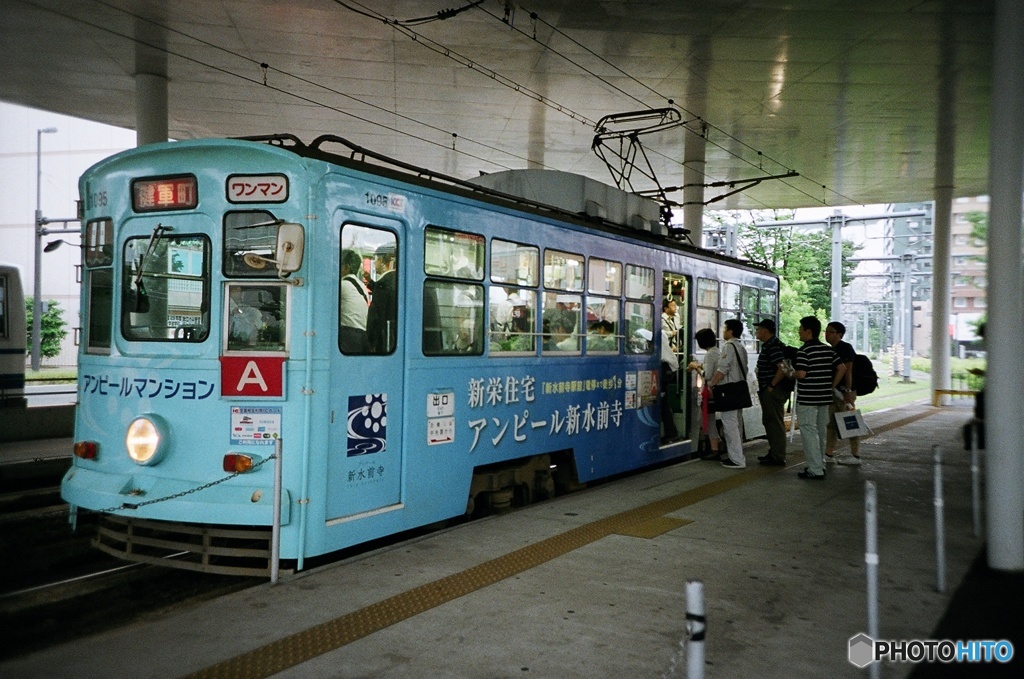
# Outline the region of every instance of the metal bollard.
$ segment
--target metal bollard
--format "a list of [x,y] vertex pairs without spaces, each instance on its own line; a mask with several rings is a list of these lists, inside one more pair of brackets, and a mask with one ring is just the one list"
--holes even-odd
[[973,533],[975,537],[980,537],[982,528],[981,510],[980,471],[980,458],[978,446],[978,423],[974,422],[970,428],[970,442],[971,460],[970,465],[972,480],[972,507]]
[[705,649],[704,644],[706,628],[703,582],[699,580],[687,581],[686,590],[686,619],[687,631],[689,635],[686,649],[687,679],[703,679],[705,663]]
[[282,498],[282,440],[279,436],[275,442],[274,482],[273,517],[271,543],[271,552],[270,575],[272,584],[277,584],[279,573],[280,549],[281,510]]
[[[867,635],[873,639],[879,639],[878,602],[878,573],[879,561],[877,541],[877,493],[875,483],[868,480],[865,484],[865,554],[867,589]],[[880,675],[880,664],[876,662],[869,665],[869,673],[872,679],[877,679]]]
[[936,590],[941,593],[945,592],[946,586],[946,565],[944,537],[944,509],[942,471],[942,447],[934,444],[933,448],[934,470],[934,496],[936,540],[935,544],[936,554]]

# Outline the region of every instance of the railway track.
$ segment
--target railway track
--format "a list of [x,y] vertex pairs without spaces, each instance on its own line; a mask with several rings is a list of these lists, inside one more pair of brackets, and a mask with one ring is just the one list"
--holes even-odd
[[116,565],[97,568],[73,577],[52,581],[0,595],[0,624],[5,630],[5,643],[0,645],[0,658],[8,658],[26,654],[71,640],[127,625],[137,620],[165,614],[173,610],[238,591],[266,581],[262,578],[225,578],[220,576],[114,561]]
[[120,626],[146,615],[228,593],[264,581],[257,579],[228,579],[134,564],[128,565],[93,548],[89,542],[95,533],[96,516],[88,512],[79,513],[77,530],[72,531],[68,521],[68,506],[60,499],[59,482],[69,463],[68,459],[38,459],[0,464],[0,627],[5,630],[0,658],[21,655],[73,638]]

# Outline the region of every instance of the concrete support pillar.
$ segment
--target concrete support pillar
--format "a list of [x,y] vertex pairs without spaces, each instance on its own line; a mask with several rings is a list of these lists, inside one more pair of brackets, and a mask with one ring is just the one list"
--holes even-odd
[[707,103],[708,73],[712,62],[711,41],[707,35],[697,35],[693,39],[688,57],[690,75],[685,100],[686,115],[697,117],[687,124],[684,138],[683,201],[683,227],[689,231],[689,239],[696,247],[703,247],[703,217],[705,205],[705,194],[704,185],[707,181],[705,172],[706,160],[706,145],[708,129],[705,119]]
[[840,210],[836,210],[833,216],[827,219],[830,229],[832,242],[831,271],[830,320],[843,322],[842,296],[843,244],[843,228],[846,218],[845,214]]
[[[951,281],[951,238],[953,186],[938,179],[940,172],[944,175],[948,165],[949,180],[952,180],[953,162],[952,157],[942,158],[942,140],[943,132],[940,127],[938,148],[939,156],[936,160],[935,210],[933,216],[933,266],[931,343],[930,352],[932,361],[930,379],[932,389],[949,389],[951,381],[950,368],[950,338],[949,334]],[[943,397],[940,404],[948,404],[948,397]],[[940,108],[945,108],[947,104],[939,103]],[[952,107],[952,101],[947,106]]]
[[1024,324],[1021,301],[1022,279],[1021,261],[1022,199],[1024,192],[1024,146],[1011,142],[1024,137],[1024,40],[1024,4],[1016,0],[997,0],[995,13],[989,170],[990,202],[988,242],[988,296],[991,301],[986,328],[986,347],[988,358],[986,385],[986,530],[988,563],[994,570],[1024,571],[1024,427],[1019,411],[1024,381],[1024,355],[1020,350],[1020,332]]
[[167,80],[165,76],[146,73],[138,73],[135,77],[135,94],[137,146],[141,146],[152,143],[168,141],[168,109]]
[[135,102],[137,146],[168,141],[168,109],[167,42],[162,22],[151,22],[138,18],[135,23]]
[[703,246],[704,187],[705,179],[706,151],[706,139],[702,129],[703,121],[696,121],[686,126],[683,177],[684,182],[683,201],[684,228],[689,230],[691,242],[699,247]]
[[[948,330],[950,318],[952,204],[955,179],[955,154],[956,115],[954,108],[957,93],[956,50],[954,15],[955,10],[951,0],[947,0],[943,5],[939,62],[939,81],[936,141],[934,212],[933,217],[933,269],[931,347],[931,389],[950,389],[950,343]],[[943,397],[940,403],[948,403],[948,397]],[[908,336],[912,335],[912,315],[911,311],[911,331]]]

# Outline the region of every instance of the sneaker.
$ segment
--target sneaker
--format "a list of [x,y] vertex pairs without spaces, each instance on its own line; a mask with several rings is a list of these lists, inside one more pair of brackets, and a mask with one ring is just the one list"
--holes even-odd
[[723,467],[731,469],[745,469],[747,465],[740,465],[733,462],[729,458],[721,462],[721,464]]
[[757,459],[761,465],[770,466],[785,466],[785,461],[775,459],[768,455],[763,456],[759,456]]
[[806,468],[805,470],[797,473],[798,478],[808,480],[825,480],[825,474],[817,475],[811,474]]
[[837,464],[837,459],[834,454],[826,453],[824,456],[825,464]]
[[851,466],[857,466],[861,465],[861,458],[858,456],[853,456],[852,454],[848,454],[839,458],[835,461],[840,465]]

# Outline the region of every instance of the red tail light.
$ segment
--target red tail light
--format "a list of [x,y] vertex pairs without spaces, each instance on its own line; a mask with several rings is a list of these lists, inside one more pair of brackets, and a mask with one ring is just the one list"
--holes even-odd
[[233,453],[229,453],[224,456],[223,461],[223,471],[231,473],[243,473],[251,470],[253,466],[253,459],[248,455]]
[[75,456],[84,459],[96,459],[98,452],[98,444],[93,441],[76,441],[73,446],[73,452]]

